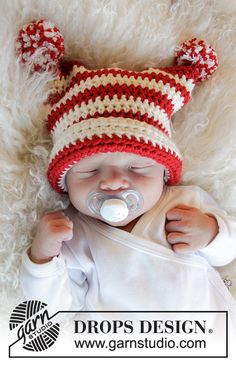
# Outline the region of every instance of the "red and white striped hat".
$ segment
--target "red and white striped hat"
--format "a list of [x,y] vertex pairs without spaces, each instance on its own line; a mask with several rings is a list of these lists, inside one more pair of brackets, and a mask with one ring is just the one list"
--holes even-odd
[[176,66],[161,68],[150,68],[140,72],[123,70],[119,68],[112,68],[89,70],[77,61],[63,62],[61,60],[64,50],[63,38],[58,29],[50,21],[42,20],[33,22],[21,28],[17,41],[17,53],[22,63],[27,64],[32,71],[39,72],[46,70],[57,70],[57,77],[48,101],[50,105],[50,109],[47,120],[48,129],[53,139],[53,146],[48,167],[48,178],[53,188],[59,192],[66,192],[65,176],[69,169],[81,159],[98,153],[115,152],[128,152],[151,158],[165,166],[168,184],[176,184],[180,180],[182,168],[182,160],[181,155],[171,136],[171,116],[188,102],[196,83],[208,79],[218,66],[215,50],[201,40],[193,39],[182,44],[176,51]]

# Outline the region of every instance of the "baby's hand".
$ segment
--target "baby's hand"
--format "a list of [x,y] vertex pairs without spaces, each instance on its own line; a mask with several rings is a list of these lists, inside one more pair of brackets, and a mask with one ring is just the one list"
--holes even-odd
[[39,223],[29,254],[30,259],[34,262],[40,264],[50,261],[53,257],[58,255],[61,249],[62,242],[71,240],[73,236],[73,224],[67,216],[61,211],[57,211],[44,214]]
[[174,208],[168,211],[166,215],[167,219],[166,227],[167,237],[167,241],[171,244],[174,251],[180,253],[187,253],[196,251],[206,246],[214,239],[218,232],[218,225],[216,219],[213,217],[203,213],[199,209],[183,205],[179,205]]

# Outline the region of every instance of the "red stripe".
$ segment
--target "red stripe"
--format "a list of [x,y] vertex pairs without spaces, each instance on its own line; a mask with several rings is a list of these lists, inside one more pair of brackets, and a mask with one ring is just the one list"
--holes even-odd
[[[137,120],[141,122],[145,122],[155,127],[165,133],[169,138],[170,136],[167,130],[163,127],[161,123],[159,125],[159,120],[154,120],[154,117],[149,118],[147,113],[143,115],[139,112],[138,111],[135,115],[131,110],[130,112],[126,112],[123,110],[119,111],[121,112],[116,112],[115,110],[111,112],[105,111],[103,112],[105,113],[99,113],[97,112],[93,115],[87,114],[86,119],[97,119],[101,117],[109,119],[109,117],[117,117],[128,118]],[[85,119],[81,116],[78,120],[74,120],[72,124],[73,125],[84,120]]]
[[132,153],[151,158],[164,165],[168,170],[170,174],[169,184],[175,184],[179,182],[182,169],[182,162],[178,157],[171,154],[164,149],[160,149],[158,146],[154,147],[151,142],[147,143],[143,140],[138,141],[134,136],[130,139],[124,135],[121,139],[117,136],[109,137],[104,135],[102,138],[95,136],[91,139],[85,139],[84,142],[77,141],[77,143],[66,147],[56,155],[49,165],[47,175],[52,187],[59,192],[62,192],[58,185],[59,177],[62,173],[69,165],[74,164],[74,161],[78,161],[88,156],[99,153],[116,152],[125,152]]
[[128,77],[132,76],[136,79],[140,76],[143,80],[148,77],[147,85],[146,87],[132,85],[128,86],[124,83],[123,85],[116,84],[114,85],[108,84],[105,86],[101,85],[98,87],[93,86],[91,89],[87,89],[83,92],[75,96],[73,96],[71,100],[68,99],[65,104],[61,103],[62,104],[55,109],[57,110],[51,112],[48,117],[48,129],[51,130],[55,124],[63,114],[74,108],[75,105],[81,105],[82,101],[87,102],[90,100],[94,101],[97,96],[101,96],[101,100],[108,94],[110,98],[116,94],[120,99],[123,94],[128,98],[129,96],[133,95],[135,101],[137,97],[141,97],[142,101],[146,99],[162,107],[167,114],[169,118],[173,112],[173,106],[170,100],[168,100],[168,95],[164,94],[164,96],[160,91],[156,92],[153,88],[151,90],[147,87],[150,81],[154,79],[157,81],[162,81],[164,85],[168,84],[176,89],[176,92],[179,92],[184,99],[184,104],[188,102],[190,95],[186,88],[167,75],[161,73],[157,74],[154,72],[150,73],[144,72],[144,73],[122,70],[106,69],[104,70],[87,70],[83,72],[78,72],[72,79],[70,84],[65,91],[50,96],[50,103],[57,102],[76,84],[80,85],[80,81],[84,81],[88,78],[92,78],[95,76],[99,76],[111,74],[115,76],[119,75],[123,76],[127,75]]
[[[138,98],[143,102],[148,99],[149,103],[154,103],[154,106],[160,106],[166,113],[169,120],[173,112],[174,107],[170,98],[169,100],[167,94],[162,95],[161,91],[156,92],[154,89],[150,90],[147,88],[143,88],[140,86],[136,87],[132,85],[129,87],[125,84],[121,86],[117,84],[113,86],[109,84],[105,87],[102,85],[96,88],[94,87],[90,90],[87,89],[83,92],[78,93],[77,95],[72,97],[71,100],[67,100],[65,104],[61,103],[61,105],[51,112],[48,116],[48,127],[49,131],[51,131],[60,118],[71,110],[76,106],[81,107],[82,102],[88,104],[89,101],[95,102],[95,100],[99,95],[102,101],[107,95],[111,100],[116,94],[119,100],[124,94],[128,98],[133,95],[134,101]],[[141,112],[134,113],[132,108],[129,113],[132,119],[136,117]],[[107,117],[111,116],[111,113],[107,112]],[[122,116],[119,111],[116,116]],[[104,115],[104,113],[100,113],[100,116]]]
[[[199,71],[194,67],[191,65],[185,65],[181,66],[170,66],[165,68],[161,68],[159,69],[170,74],[174,76],[176,76],[176,75],[181,78],[184,76],[185,76],[187,80],[191,79],[193,82],[194,83],[196,82],[199,75]],[[179,85],[178,83],[177,85]]]

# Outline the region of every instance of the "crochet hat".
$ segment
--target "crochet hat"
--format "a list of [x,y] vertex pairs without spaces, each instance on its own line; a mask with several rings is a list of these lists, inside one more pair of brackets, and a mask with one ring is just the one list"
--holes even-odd
[[182,44],[176,51],[176,65],[164,68],[149,68],[141,72],[124,70],[117,68],[110,68],[90,70],[77,61],[62,62],[64,47],[63,38],[58,28],[48,21],[41,20],[32,22],[21,29],[17,41],[17,53],[21,62],[27,65],[34,72],[41,72],[49,70],[56,71],[55,81],[48,101],[50,109],[47,119],[47,125],[53,139],[53,146],[50,157],[47,174],[49,181],[54,189],[59,192],[66,192],[65,176],[71,167],[81,159],[98,153],[115,152],[129,152],[150,158],[165,166],[168,184],[176,184],[180,180],[182,168],[182,160],[181,155],[171,136],[171,116],[188,102],[196,83],[208,79],[218,66],[216,54],[213,48],[202,41],[195,38]]

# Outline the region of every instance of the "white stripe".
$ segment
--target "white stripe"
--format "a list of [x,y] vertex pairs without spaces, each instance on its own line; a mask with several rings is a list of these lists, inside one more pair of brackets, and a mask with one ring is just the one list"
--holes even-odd
[[159,130],[155,127],[146,123],[127,118],[99,118],[97,119],[89,119],[73,125],[65,131],[63,133],[58,139],[54,141],[54,145],[50,157],[50,163],[56,155],[65,147],[69,147],[70,144],[75,144],[79,139],[82,143],[85,138],[91,139],[95,136],[102,138],[103,134],[104,134],[112,138],[113,135],[118,135],[121,139],[123,134],[130,139],[133,137],[140,141],[141,137],[146,143],[151,142],[153,146],[158,146],[162,149],[164,148],[166,151],[176,155],[181,159],[181,155],[177,147],[171,139],[164,133]]
[[[111,74],[105,75],[105,74],[100,76],[96,75],[91,78],[89,77],[85,80],[81,80],[78,86],[77,82],[58,102],[53,106],[52,110],[56,110],[56,108],[60,106],[61,103],[66,104],[66,101],[72,99],[72,97],[78,95],[79,92],[83,93],[87,89],[89,90],[93,87],[105,86],[110,83],[113,86],[118,83],[120,85],[125,85],[129,86],[131,85],[145,87],[150,90],[161,91],[162,95],[167,95],[168,99],[171,99],[174,107],[174,113],[182,107],[184,103],[184,99],[179,91],[176,91],[175,87],[171,87],[168,83],[164,85],[162,80],[156,82],[155,78],[150,81],[146,76],[143,80],[141,76],[136,77],[127,75],[123,76],[119,75],[119,74],[115,76]],[[186,80],[185,75],[181,78],[172,75],[161,71],[155,70],[156,73],[165,74],[179,83],[187,89],[191,94],[194,85],[192,80]],[[78,67],[75,66],[73,70],[73,74],[76,74],[77,69],[79,74],[85,70],[89,71],[82,66]]]
[[65,180],[67,172],[70,170],[73,165],[69,165],[67,169],[64,170],[62,174],[61,174],[59,178],[58,183],[59,188],[60,188],[65,192],[67,192],[67,188]]
[[74,76],[78,73],[78,69],[80,69],[82,73],[85,69],[86,70],[83,66],[79,67],[74,65],[71,71],[67,77],[62,76],[62,77],[55,80],[50,84],[50,89],[52,94],[55,93],[60,93],[64,91],[70,84]]
[[52,131],[53,138],[58,139],[62,133],[74,123],[77,122],[81,118],[86,119],[89,115],[93,116],[97,112],[103,114],[106,110],[110,113],[113,111],[120,112],[122,108],[125,112],[129,112],[131,110],[135,113],[140,112],[142,116],[147,113],[149,118],[154,118],[154,121],[157,121],[168,134],[170,136],[171,132],[170,125],[170,121],[166,113],[159,106],[155,106],[153,102],[149,103],[147,99],[142,102],[140,97],[135,100],[132,95],[127,101],[125,94],[119,100],[116,94],[111,100],[108,95],[101,101],[101,97],[97,97],[95,101],[90,100],[88,104],[82,102],[81,106],[76,105],[73,111],[72,108],[68,114],[64,114],[58,121],[54,127]]

